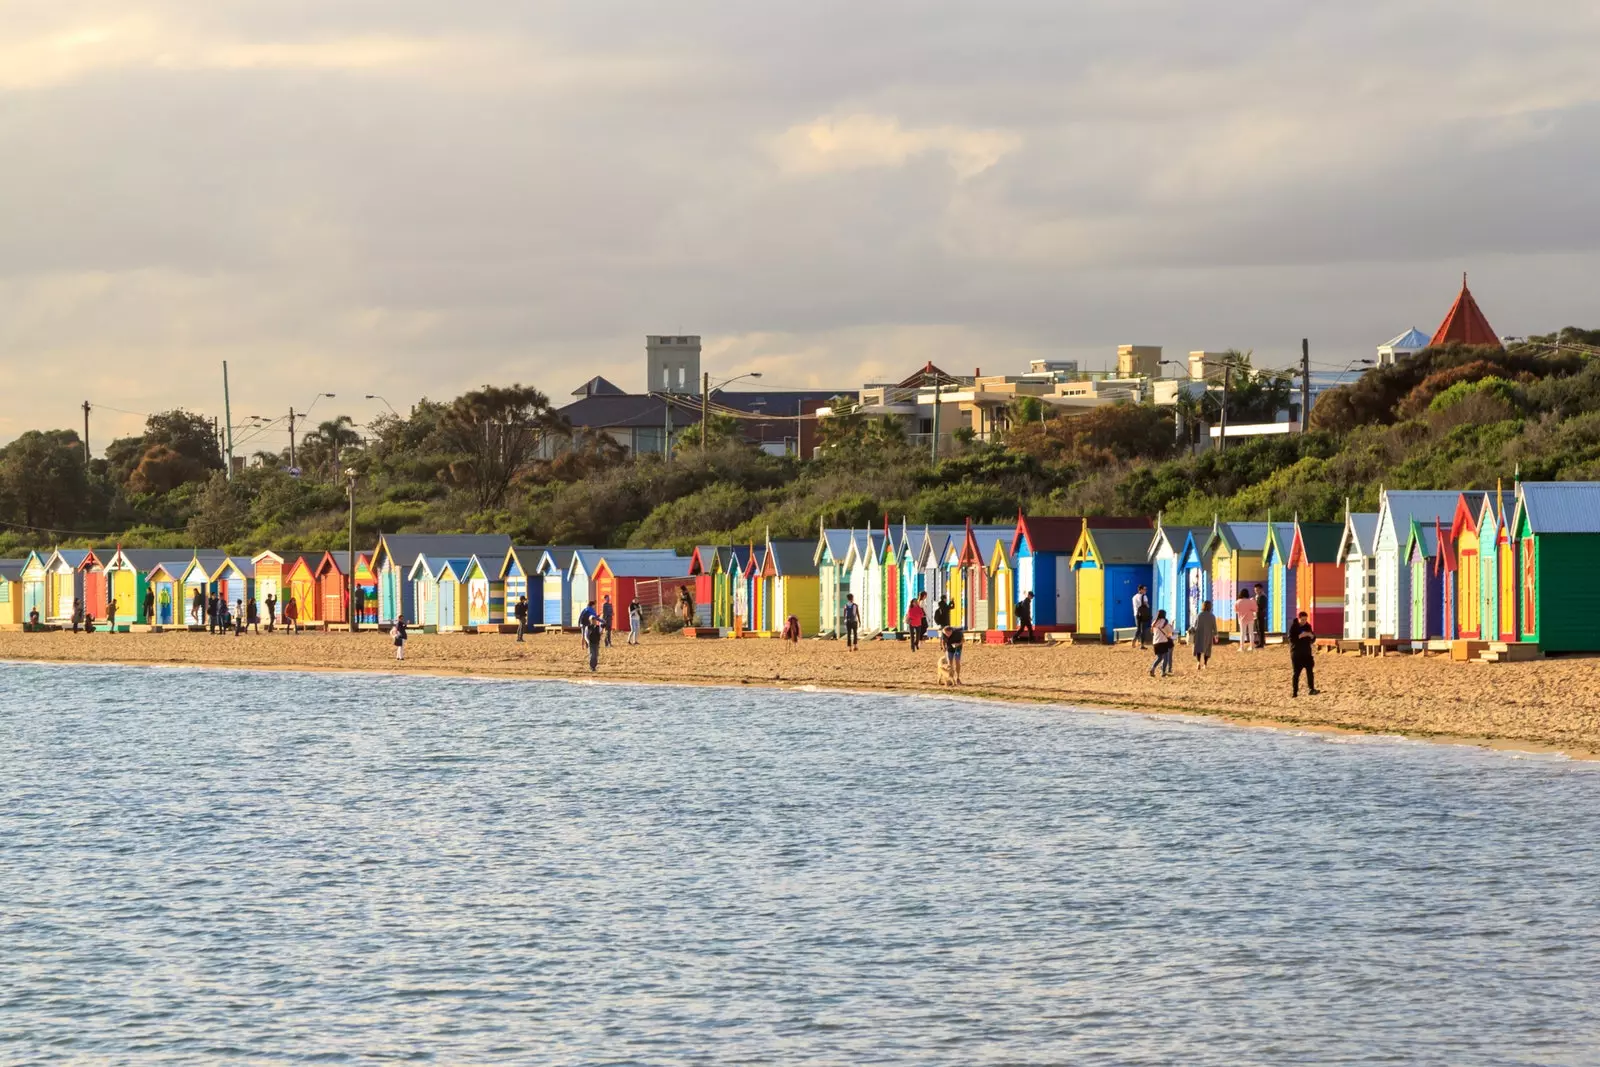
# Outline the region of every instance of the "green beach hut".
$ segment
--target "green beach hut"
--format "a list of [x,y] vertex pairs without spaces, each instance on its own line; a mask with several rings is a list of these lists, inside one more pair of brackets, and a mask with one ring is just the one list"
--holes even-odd
[[1537,643],[1545,652],[1600,652],[1600,570],[1593,562],[1600,553],[1600,483],[1527,482],[1518,485],[1512,525],[1518,575],[1516,587],[1522,601],[1517,612],[1520,641]]

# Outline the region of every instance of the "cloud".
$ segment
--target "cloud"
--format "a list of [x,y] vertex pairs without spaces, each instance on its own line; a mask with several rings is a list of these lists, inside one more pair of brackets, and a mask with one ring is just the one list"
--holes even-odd
[[898,168],[917,157],[930,154],[942,156],[960,179],[970,179],[992,167],[1023,144],[1020,135],[1006,130],[969,129],[948,125],[906,130],[895,118],[864,114],[853,114],[836,117],[825,117],[791,127],[772,141],[771,152],[780,169],[789,174],[810,175],[867,168]]

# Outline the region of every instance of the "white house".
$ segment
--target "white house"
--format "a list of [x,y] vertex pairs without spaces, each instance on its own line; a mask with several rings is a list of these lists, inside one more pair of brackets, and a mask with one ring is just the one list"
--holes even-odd
[[1344,638],[1354,640],[1377,637],[1375,570],[1374,555],[1378,517],[1377,513],[1350,513],[1347,508],[1345,526],[1339,549],[1339,558],[1345,569]]

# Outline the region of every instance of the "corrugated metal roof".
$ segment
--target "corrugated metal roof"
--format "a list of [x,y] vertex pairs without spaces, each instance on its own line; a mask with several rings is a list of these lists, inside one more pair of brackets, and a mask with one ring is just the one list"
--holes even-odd
[[503,559],[512,547],[511,537],[503,534],[475,534],[469,535],[447,534],[384,534],[382,544],[398,568],[408,571],[418,557],[425,555],[440,559],[449,558],[492,557]]
[[1349,517],[1348,533],[1355,538],[1361,555],[1371,556],[1375,553],[1377,528],[1379,516],[1375,513],[1352,513]]
[[1264,551],[1268,534],[1268,524],[1264,522],[1224,522],[1218,524],[1218,533],[1232,549],[1248,554],[1259,554]]
[[1178,526],[1158,526],[1151,536],[1147,553],[1152,559],[1159,547],[1159,543],[1164,539],[1172,548],[1175,555],[1181,555],[1189,538],[1202,539],[1210,534],[1210,527]]
[[1149,531],[1138,529],[1098,529],[1090,527],[1090,535],[1097,550],[1102,565],[1117,565],[1147,563],[1149,559]]
[[814,575],[818,572],[811,544],[807,542],[791,540],[770,542],[770,556],[779,575],[795,576]]
[[1600,482],[1523,482],[1519,487],[1518,494],[1527,514],[1529,525],[1535,534],[1600,533]]
[[0,561],[0,578],[13,582],[21,582],[22,574],[26,561],[8,561]]
[[1302,523],[1298,524],[1299,534],[1306,559],[1312,563],[1332,563],[1338,561],[1339,546],[1346,527],[1337,523]]
[[1384,508],[1379,514],[1386,515],[1396,539],[1396,543],[1402,546],[1409,535],[1410,524],[1413,520],[1430,522],[1452,518],[1461,494],[1459,490],[1435,491],[1385,490],[1383,497]]

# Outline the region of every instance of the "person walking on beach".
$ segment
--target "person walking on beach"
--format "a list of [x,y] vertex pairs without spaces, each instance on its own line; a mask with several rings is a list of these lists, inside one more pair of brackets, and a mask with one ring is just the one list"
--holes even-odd
[[517,625],[517,642],[524,642],[527,630],[529,607],[526,595],[520,596],[514,608],[514,615]]
[[642,606],[637,599],[632,599],[629,606],[629,627],[630,631],[628,644],[633,645],[639,645],[643,621]]
[[913,653],[919,650],[923,634],[926,630],[927,618],[922,602],[923,594],[913,601],[906,611],[905,622],[909,637],[910,649]]
[[855,601],[853,594],[847,594],[843,620],[847,644],[847,651],[858,651],[858,647],[860,619],[860,610]]
[[84,619],[84,609],[82,599],[75,599],[73,603],[73,610],[71,619],[72,623],[72,633],[78,633]]
[[605,647],[611,647],[612,641],[612,634],[614,627],[614,607],[610,595],[606,594],[603,598],[600,614],[603,630],[603,638]]
[[153,625],[155,622],[155,617],[156,597],[153,588],[146,592],[143,603],[143,617],[146,625]]
[[781,637],[785,643],[795,646],[799,644],[802,636],[800,621],[796,615],[790,613],[785,622]]
[[[293,635],[298,632],[298,605],[292,596],[283,601],[282,612],[282,619],[286,633]],[[402,624],[397,619],[397,626]]]
[[1254,646],[1254,630],[1256,606],[1248,586],[1241,586],[1235,605],[1235,615],[1239,636],[1239,651],[1243,653],[1251,651]]
[[246,630],[254,628],[254,632],[259,636],[260,630],[259,623],[260,619],[258,603],[253,597],[249,602],[246,608]]
[[1300,676],[1304,671],[1309,695],[1320,695],[1314,680],[1314,656],[1316,635],[1306,612],[1300,612],[1294,622],[1290,624],[1287,634],[1287,639],[1291,649],[1292,683],[1292,697],[1298,697]]
[[1159,668],[1163,677],[1171,676],[1173,672],[1173,654],[1176,637],[1175,632],[1167,616],[1165,609],[1161,609],[1157,613],[1152,625],[1152,640],[1155,660],[1150,669],[1150,674],[1153,678]]
[[[404,614],[398,614],[392,628],[392,642],[396,650],[395,657],[396,661],[403,661],[405,645],[408,638],[408,628]],[[285,602],[285,625],[287,630],[289,625],[287,616],[293,600]]]
[[118,603],[114,598],[109,601],[107,612],[108,633],[116,633],[116,623]]
[[245,613],[245,606],[243,600],[235,601],[233,617],[233,630],[235,638],[245,633],[248,625]]
[[1254,644],[1257,649],[1264,649],[1268,614],[1268,603],[1266,593],[1261,585],[1255,585],[1255,612]]
[[587,622],[583,626],[584,639],[587,646],[589,662],[589,668],[592,674],[597,671],[599,657],[602,638],[602,617],[598,613],[590,612]]
[[941,630],[951,624],[952,605],[945,597],[941,596],[936,607],[933,618],[934,625]]
[[277,601],[275,595],[269,591],[265,599],[267,630],[270,633],[274,631],[277,615]]
[[962,629],[946,625],[941,630],[941,644],[944,661],[950,676],[950,685],[961,686],[960,668],[964,643],[964,633]]
[[1016,606],[1018,628],[1014,639],[1014,643],[1021,641],[1024,633],[1028,635],[1029,641],[1037,641],[1037,636],[1033,622],[1033,609],[1034,593],[1030,590]]
[[693,596],[687,585],[680,585],[678,600],[678,609],[684,620],[685,626],[691,627],[695,625],[696,620],[695,615],[696,608]]
[[1150,642],[1151,630],[1151,606],[1146,586],[1140,584],[1133,598],[1132,603],[1136,626],[1135,641],[1140,648],[1147,648]]
[[1189,637],[1198,670],[1204,670],[1208,665],[1216,639],[1217,629],[1217,621],[1212,609],[1212,602],[1208,600],[1202,602],[1200,610],[1189,629]]
[[206,605],[206,598],[202,589],[197,588],[193,596],[190,614],[195,626],[203,625],[205,621]]

